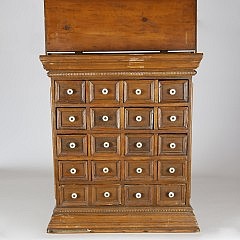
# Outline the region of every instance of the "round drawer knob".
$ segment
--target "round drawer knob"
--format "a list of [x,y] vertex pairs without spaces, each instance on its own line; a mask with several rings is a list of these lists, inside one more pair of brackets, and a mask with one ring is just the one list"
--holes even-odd
[[108,167],[104,167],[102,170],[102,172],[106,174],[107,173],[109,173],[109,168]]
[[105,198],[109,198],[111,194],[108,192],[104,192],[104,194],[103,194]]
[[70,171],[70,172],[72,175],[76,174],[77,170],[75,168],[71,168]]
[[139,167],[139,168],[136,169],[136,173],[141,174],[143,170],[143,169]]
[[169,92],[170,95],[174,96],[176,93],[176,89],[170,89]]
[[108,142],[104,142],[103,145],[104,148],[109,148],[110,147],[110,143]]
[[141,122],[142,120],[142,116],[136,116],[136,118],[135,118],[137,122]]
[[136,89],[135,92],[136,95],[141,95],[142,94],[142,90],[140,89]]
[[102,115],[102,119],[105,123],[106,122],[109,120],[109,117],[105,115],[103,117]]
[[137,142],[136,145],[136,146],[138,149],[142,148],[143,144],[141,142]]
[[70,121],[68,122],[75,122],[76,118],[73,116],[69,116],[68,120]]
[[76,145],[74,142],[70,142],[72,143],[69,143],[69,147],[72,149],[73,149],[77,146]]
[[107,95],[109,91],[108,90],[107,88],[103,88],[102,90],[102,94],[105,95]]
[[170,120],[171,122],[175,122],[177,119],[178,118],[174,115],[172,115],[171,117],[170,115]]
[[72,193],[71,196],[72,199],[76,199],[78,197],[77,193]]
[[169,198],[173,198],[175,196],[174,192],[169,192],[168,195]]
[[169,145],[171,149],[175,149],[176,148],[176,144],[174,143],[170,143],[170,145]]
[[67,89],[67,93],[68,95],[72,95],[74,91],[72,90],[74,89]]
[[168,172],[172,174],[175,173],[176,169],[174,167],[170,167],[168,171],[170,171]]
[[135,194],[135,197],[138,199],[142,198],[142,194],[138,192],[138,193]]

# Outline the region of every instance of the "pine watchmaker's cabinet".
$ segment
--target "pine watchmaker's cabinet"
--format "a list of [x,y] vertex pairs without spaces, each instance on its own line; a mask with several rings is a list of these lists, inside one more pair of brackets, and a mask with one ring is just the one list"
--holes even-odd
[[196,0],[125,0],[121,1],[113,0],[45,0],[46,54],[39,57],[51,80],[52,131],[56,205],[47,231],[51,233],[91,232],[195,232],[199,230],[190,202],[191,192],[191,145],[192,79],[202,58],[202,54],[196,52]]

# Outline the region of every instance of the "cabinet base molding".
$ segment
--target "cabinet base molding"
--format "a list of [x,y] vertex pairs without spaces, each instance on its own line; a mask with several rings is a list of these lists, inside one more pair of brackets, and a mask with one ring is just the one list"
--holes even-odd
[[147,208],[114,208],[84,208],[80,209],[74,208],[55,208],[53,215],[48,226],[47,232],[50,233],[108,233],[110,232],[115,233],[153,232],[199,232],[199,228],[195,216],[191,207],[173,207],[169,208],[165,207]]

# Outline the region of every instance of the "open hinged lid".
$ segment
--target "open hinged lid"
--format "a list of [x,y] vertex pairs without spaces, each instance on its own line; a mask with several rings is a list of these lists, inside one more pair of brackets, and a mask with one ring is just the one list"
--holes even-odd
[[176,51],[181,50],[186,51],[191,50],[196,51],[196,0],[45,0],[45,17],[46,39],[46,52],[61,52],[104,51],[124,51],[161,50]]

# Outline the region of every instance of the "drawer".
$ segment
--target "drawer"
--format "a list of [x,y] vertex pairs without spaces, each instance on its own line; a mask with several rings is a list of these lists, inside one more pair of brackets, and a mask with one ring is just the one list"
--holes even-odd
[[91,150],[93,155],[111,154],[115,154],[119,155],[120,153],[120,135],[118,134],[95,134],[91,136]]
[[159,129],[172,129],[176,128],[181,129],[187,129],[188,127],[188,108],[186,107],[160,107],[158,111],[158,121]]
[[153,103],[154,101],[154,81],[150,80],[132,80],[127,81],[124,81],[124,102],[129,103]]
[[96,181],[101,180],[99,181],[110,180],[114,181],[116,180],[120,180],[120,161],[104,161],[98,160],[100,161],[92,161],[92,180]]
[[118,108],[93,108],[90,110],[91,118],[91,128],[96,129],[101,129],[105,128],[112,129],[116,129],[120,128],[120,109]]
[[159,155],[186,155],[187,153],[187,135],[185,134],[160,134],[159,137],[159,151],[158,149]]
[[55,81],[55,99],[56,103],[66,104],[69,103],[73,104],[84,103],[85,101],[85,82],[83,81]]
[[93,103],[117,103],[119,102],[119,82],[115,81],[91,81],[89,82],[90,94],[90,102]]
[[61,185],[60,188],[60,206],[76,206],[74,207],[81,206],[87,206],[88,204],[88,186],[82,185]]
[[188,102],[189,97],[188,96],[188,80],[162,80],[160,81],[159,82],[159,102],[165,103],[176,102]]
[[58,135],[57,138],[57,155],[60,156],[76,156],[87,155],[87,136],[85,135]]
[[125,108],[125,129],[153,129],[153,108]]
[[186,204],[185,198],[186,190],[186,186],[183,184],[174,184],[172,185],[163,185],[157,186],[157,204],[163,206],[181,206]]
[[119,185],[94,185],[96,186],[92,186],[92,204],[95,205],[120,205],[121,203],[121,186]]
[[127,134],[125,137],[125,154],[128,155],[146,155],[150,156],[154,154],[154,135],[152,134]]
[[167,179],[168,180],[186,180],[187,172],[187,166],[186,161],[176,160],[178,161],[172,160],[168,161],[162,160],[164,161],[158,161],[158,179],[161,180]]
[[128,206],[149,206],[153,204],[153,200],[154,190],[153,186],[149,185],[141,186],[143,185],[126,185],[124,190],[125,192],[125,205]]
[[88,162],[86,161],[59,161],[59,180],[61,181],[76,180],[87,181],[88,179]]
[[132,160],[134,161],[125,161],[125,180],[146,180],[154,180],[154,165],[153,161],[148,161],[142,160],[138,161]]
[[86,112],[85,108],[57,108],[57,129],[86,129]]

